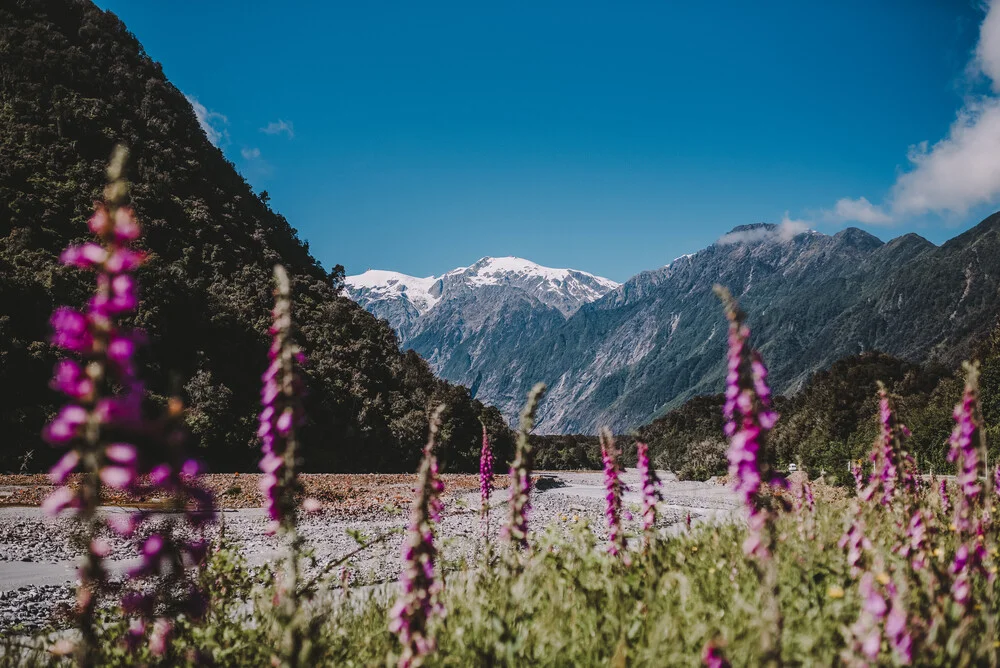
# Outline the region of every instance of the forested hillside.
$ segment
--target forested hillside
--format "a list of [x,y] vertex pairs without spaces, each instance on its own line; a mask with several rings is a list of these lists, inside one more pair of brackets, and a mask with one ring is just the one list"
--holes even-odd
[[[815,373],[801,391],[788,398],[778,397],[775,404],[780,416],[770,437],[782,469],[793,463],[804,467],[813,478],[825,472],[829,481],[852,484],[846,462],[866,458],[877,435],[877,382],[882,381],[889,391],[901,420],[914,432],[906,444],[922,472],[950,472],[954,465],[947,461],[947,441],[954,424],[952,408],[962,395],[963,371],[935,363],[917,365],[883,353],[871,352],[839,360],[829,369]],[[722,407],[724,398],[721,394],[695,398],[636,431],[636,437],[649,443],[655,464],[678,471],[680,477],[700,479],[727,472],[726,443],[722,431]],[[981,398],[991,463],[1000,453],[998,442],[1000,418],[1000,329],[975,349],[971,357],[982,361]]]
[[265,366],[273,264],[282,262],[292,275],[297,323],[308,358],[309,420],[304,439],[306,466],[314,470],[413,470],[426,434],[426,408],[439,400],[450,406],[443,432],[443,465],[454,470],[476,467],[482,419],[493,433],[500,458],[508,453],[511,439],[498,411],[471,399],[467,390],[438,380],[417,354],[401,352],[392,329],[340,294],[343,269],[324,270],[287,220],[255,192],[204,134],[186,97],[170,83],[118,18],[85,0],[19,0],[0,4],[0,384],[5,394],[0,405],[0,470],[17,468],[25,452],[35,450],[31,468],[41,468],[53,458],[38,434],[58,401],[45,382],[56,357],[47,342],[49,313],[59,304],[79,305],[87,298],[89,283],[78,271],[60,266],[56,258],[67,244],[87,237],[86,219],[104,183],[104,166],[116,142],[129,146],[133,204],[144,227],[143,244],[149,258],[140,273],[142,292],[136,323],[150,336],[143,363],[154,404],[177,392],[187,400],[193,437],[202,455],[215,470],[254,468],[256,461],[255,424],[260,374]]

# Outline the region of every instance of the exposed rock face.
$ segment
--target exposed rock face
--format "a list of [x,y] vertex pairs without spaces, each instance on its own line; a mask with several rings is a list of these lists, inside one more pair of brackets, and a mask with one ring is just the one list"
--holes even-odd
[[[460,276],[490,259],[441,276],[442,300],[408,323],[404,342],[426,357],[445,378],[471,386],[479,399],[497,405],[512,420],[532,383],[542,380],[551,388],[540,413],[540,432],[589,432],[606,423],[618,431],[636,427],[696,394],[720,391],[723,385],[726,325],[712,287],[717,282],[729,287],[747,311],[755,345],[760,348],[770,368],[772,385],[780,392],[793,392],[814,372],[845,356],[875,348],[916,362],[933,358],[954,365],[995,324],[1000,300],[1000,214],[995,214],[964,234],[939,247],[912,233],[885,243],[858,228],[849,228],[830,236],[811,231],[793,234],[778,226],[764,224],[740,226],[709,247],[656,270],[643,272],[595,299],[574,285],[581,298],[574,303],[571,290],[555,291],[536,277],[494,277],[486,287]],[[388,312],[389,305],[360,301],[373,313]],[[597,292],[594,282],[582,284]],[[462,287],[448,288],[453,279]]]

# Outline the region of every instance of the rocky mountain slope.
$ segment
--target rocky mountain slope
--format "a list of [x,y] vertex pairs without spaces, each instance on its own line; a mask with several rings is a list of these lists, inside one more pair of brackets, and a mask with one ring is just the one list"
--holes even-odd
[[[561,322],[546,316],[543,308],[521,318],[528,326],[512,332],[501,332],[503,356],[492,355],[492,342],[484,336],[467,346],[449,345],[461,320],[457,303],[436,329],[407,339],[414,349],[432,361],[441,350],[452,351],[452,357],[435,361],[443,376],[471,386],[478,398],[495,403],[512,419],[532,382],[547,381],[551,390],[541,412],[540,432],[588,432],[605,423],[621,431],[643,424],[694,395],[721,391],[724,375],[725,322],[711,286],[718,282],[731,288],[749,314],[754,339],[771,368],[773,385],[779,392],[795,392],[811,374],[848,355],[878,349],[912,361],[938,360],[953,365],[996,323],[1000,277],[1000,213],[940,247],[912,233],[886,243],[855,227],[830,235],[810,231],[794,235],[782,227],[764,224],[737,227],[715,244],[657,270],[643,272],[598,299],[585,303]],[[490,300],[463,309],[490,312]]]
[[[372,313],[387,320],[399,335],[403,346],[412,348],[422,355],[436,372],[470,388],[474,396],[482,387],[495,385],[495,370],[531,343],[562,324],[585,304],[592,302],[618,286],[616,282],[577,270],[548,268],[516,257],[485,257],[468,267],[460,267],[437,277],[418,278],[387,271],[372,270],[345,279],[345,292]],[[506,401],[513,406],[519,399],[511,395]]]

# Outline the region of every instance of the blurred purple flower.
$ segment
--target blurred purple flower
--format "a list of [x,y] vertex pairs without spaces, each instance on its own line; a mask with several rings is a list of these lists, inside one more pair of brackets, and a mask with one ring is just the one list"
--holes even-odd
[[418,488],[410,513],[409,523],[403,545],[402,568],[399,580],[400,595],[390,613],[389,630],[397,636],[403,648],[398,664],[399,668],[420,665],[424,656],[434,650],[435,642],[429,626],[433,618],[445,614],[438,600],[441,584],[435,576],[437,549],[434,543],[435,525],[440,519],[443,484],[437,472],[437,463],[434,451],[439,432],[444,405],[433,411],[430,421],[430,431],[418,473]]

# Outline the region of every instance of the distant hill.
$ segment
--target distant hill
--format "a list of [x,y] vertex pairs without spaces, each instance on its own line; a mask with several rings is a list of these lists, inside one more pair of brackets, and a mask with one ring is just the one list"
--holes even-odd
[[[493,292],[434,302],[418,319],[435,325],[409,331],[405,342],[434,364],[443,377],[469,384],[478,399],[500,406],[508,420],[514,418],[521,398],[533,382],[545,381],[551,389],[540,411],[540,433],[592,433],[602,424],[622,432],[649,422],[693,396],[721,392],[725,370],[725,319],[711,288],[716,282],[727,286],[740,300],[778,391],[788,394],[800,389],[811,375],[845,357],[878,349],[911,363],[936,362],[955,366],[995,325],[1000,307],[1000,214],[994,214],[974,228],[939,247],[912,233],[885,243],[860,229],[849,228],[832,235],[793,231],[769,224],[741,225],[709,247],[654,270],[644,272],[566,315],[501,286]],[[468,313],[481,322],[501,321],[509,326],[470,331]]]
[[90,288],[90,277],[58,265],[56,258],[63,247],[86,236],[85,222],[103,185],[104,167],[114,143],[130,146],[133,203],[143,224],[149,260],[141,272],[143,290],[136,321],[151,337],[143,362],[154,402],[176,391],[187,397],[194,442],[215,470],[249,469],[256,464],[255,418],[260,374],[265,366],[273,263],[283,263],[292,275],[299,333],[309,359],[309,423],[305,434],[307,467],[316,470],[413,470],[426,434],[426,408],[435,401],[449,403],[442,456],[447,468],[472,470],[478,463],[481,418],[491,427],[502,458],[511,441],[499,413],[470,398],[468,390],[437,380],[428,365],[414,353],[402,353],[392,329],[340,294],[343,269],[323,270],[287,220],[256,195],[219,150],[208,141],[184,95],[169,82],[118,18],[83,0],[37,0],[0,3],[0,389],[1,469],[15,468],[24,451],[35,450],[34,466],[43,465],[55,455],[40,442],[39,432],[59,400],[46,386],[56,354],[47,343],[49,312],[59,304],[82,305]]

